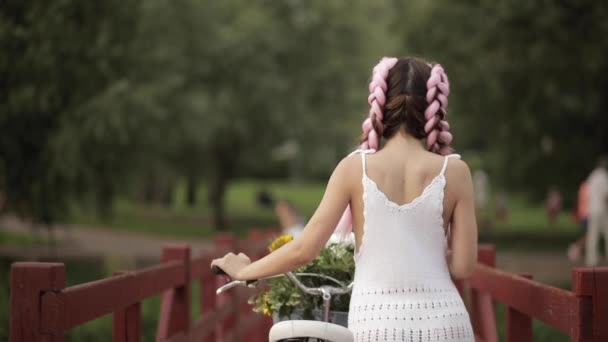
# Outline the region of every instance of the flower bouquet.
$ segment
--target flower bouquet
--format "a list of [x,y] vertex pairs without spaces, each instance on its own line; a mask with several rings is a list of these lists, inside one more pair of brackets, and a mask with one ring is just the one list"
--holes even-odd
[[[303,293],[286,277],[280,277],[267,280],[267,290],[257,294],[250,299],[249,303],[253,305],[253,310],[274,317],[275,321],[290,319],[320,319],[322,303],[321,297],[307,295]],[[353,257],[354,247],[351,243],[331,242],[331,241],[312,262],[295,270],[294,273],[308,273],[317,274],[333,278],[345,286],[353,281],[355,266]],[[332,312],[342,312],[345,316],[348,311],[350,299],[350,294],[332,297],[331,308]],[[332,286],[342,286],[331,280],[322,278],[304,276],[299,278],[303,284],[309,287],[317,287],[325,285]],[[278,238],[269,245],[270,253],[292,240],[291,236],[286,235]]]

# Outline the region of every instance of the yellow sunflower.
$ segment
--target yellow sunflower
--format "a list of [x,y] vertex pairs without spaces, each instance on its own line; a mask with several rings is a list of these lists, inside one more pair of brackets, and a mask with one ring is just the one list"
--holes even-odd
[[293,240],[293,237],[290,235],[284,235],[277,238],[270,244],[268,248],[270,252],[273,252],[281,247],[287,243]]
[[268,297],[268,292],[265,292],[263,296],[263,305],[262,312],[263,314],[268,316],[272,316],[271,308],[270,305]]

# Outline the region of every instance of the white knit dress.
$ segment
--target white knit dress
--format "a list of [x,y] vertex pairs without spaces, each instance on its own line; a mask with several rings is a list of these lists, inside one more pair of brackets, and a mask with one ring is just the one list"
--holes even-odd
[[362,151],[363,174],[364,234],[360,250],[356,256],[356,270],[349,312],[348,327],[353,333],[357,342],[381,341],[401,341],[416,342],[439,341],[474,341],[470,320],[462,300],[450,276],[446,258],[447,243],[443,226],[443,204],[446,168],[448,164],[448,158],[456,155],[446,157],[441,171],[416,199],[404,205],[398,205],[390,200],[366,174],[365,156],[368,151]]

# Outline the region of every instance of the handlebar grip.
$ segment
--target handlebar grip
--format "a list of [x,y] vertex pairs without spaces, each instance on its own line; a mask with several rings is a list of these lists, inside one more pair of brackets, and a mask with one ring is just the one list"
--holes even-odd
[[211,270],[212,270],[212,273],[216,275],[227,275],[225,271],[219,267],[214,265]]
[[[227,274],[224,270],[219,267],[214,265],[211,269],[213,274],[218,275],[227,275]],[[254,283],[258,281],[256,280],[249,280],[245,281],[246,286]]]

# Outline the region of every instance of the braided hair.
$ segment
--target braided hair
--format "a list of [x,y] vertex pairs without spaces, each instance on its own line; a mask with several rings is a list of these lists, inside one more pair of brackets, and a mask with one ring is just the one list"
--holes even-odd
[[[451,145],[453,138],[447,118],[448,97],[450,90],[448,77],[441,65],[429,63],[420,59],[410,57],[401,59],[384,57],[373,69],[372,78],[369,85],[369,91],[368,102],[370,106],[368,116],[363,122],[360,149],[365,150],[378,150],[381,146],[380,142],[381,138],[389,139],[400,131],[404,131],[408,134],[418,139],[425,139],[427,150],[442,155],[447,155],[453,152]],[[349,207],[347,207],[335,231],[344,238],[352,229],[352,215]]]
[[430,151],[443,155],[454,152],[451,146],[453,137],[450,131],[450,126],[446,119],[447,115],[448,98],[450,89],[448,77],[441,65],[437,64],[430,64],[417,58],[405,58],[401,59],[384,57],[374,68],[369,88],[368,102],[370,106],[368,117],[364,121],[362,125],[361,149],[369,149],[378,150],[380,146],[380,138],[389,139],[401,129],[413,136],[420,139],[425,138],[427,147]]

